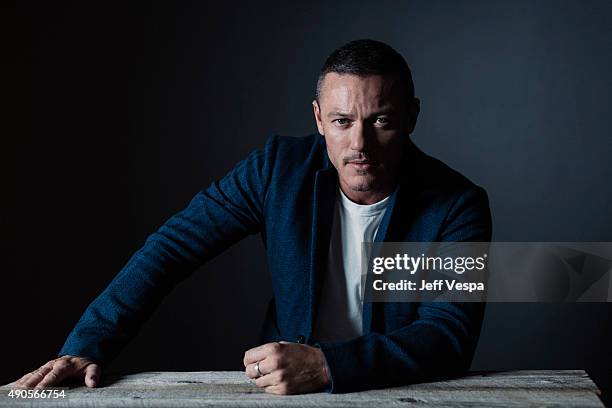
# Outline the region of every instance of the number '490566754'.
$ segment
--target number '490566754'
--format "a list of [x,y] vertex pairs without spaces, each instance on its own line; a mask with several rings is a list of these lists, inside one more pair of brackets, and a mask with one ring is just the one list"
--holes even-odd
[[8,393],[8,397],[12,398],[33,399],[50,399],[65,398],[66,394],[64,389],[11,389]]

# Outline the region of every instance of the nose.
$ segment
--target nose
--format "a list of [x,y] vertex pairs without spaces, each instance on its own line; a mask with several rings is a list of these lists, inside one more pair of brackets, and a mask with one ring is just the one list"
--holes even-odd
[[350,137],[350,146],[351,150],[362,152],[368,149],[367,148],[368,140],[370,136],[369,131],[362,121],[356,121],[353,125],[351,130]]

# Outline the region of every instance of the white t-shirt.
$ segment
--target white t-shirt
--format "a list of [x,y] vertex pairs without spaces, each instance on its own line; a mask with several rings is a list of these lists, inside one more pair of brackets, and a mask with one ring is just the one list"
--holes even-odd
[[352,202],[339,188],[330,239],[330,244],[327,271],[321,290],[321,296],[314,328],[313,339],[320,341],[334,341],[350,339],[362,335],[362,311],[363,303],[361,267],[361,248],[362,242],[372,242],[384,215],[389,200],[389,196],[379,202],[369,205],[362,205]]

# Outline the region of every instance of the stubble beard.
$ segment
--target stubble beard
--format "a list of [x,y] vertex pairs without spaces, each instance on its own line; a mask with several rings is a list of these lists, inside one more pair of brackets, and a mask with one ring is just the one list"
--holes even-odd
[[378,184],[375,177],[371,173],[366,170],[356,170],[357,175],[364,177],[360,182],[354,185],[348,185],[352,190],[358,192],[368,192],[376,190]]

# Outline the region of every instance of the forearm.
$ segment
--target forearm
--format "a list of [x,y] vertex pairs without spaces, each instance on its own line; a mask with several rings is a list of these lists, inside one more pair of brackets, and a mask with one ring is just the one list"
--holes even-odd
[[149,236],[142,248],[136,252],[103,292],[91,303],[68,338],[59,355],[69,354],[88,357],[104,363],[113,358],[124,345],[136,334],[143,323],[171,289],[202,262],[203,243],[189,238],[195,226],[190,214],[193,210],[189,208],[171,218],[156,232]]
[[484,312],[484,304],[480,303],[461,304],[453,303],[438,303],[433,313],[424,309],[421,318],[406,326],[387,334],[371,333],[348,341],[336,342],[323,342],[318,344],[325,355],[331,379],[330,392],[339,393],[378,388],[382,388],[431,380],[461,374],[469,369],[479,334]]
[[[346,342],[319,343],[325,355],[332,380],[330,392],[345,392],[419,382],[463,373],[469,369],[479,336],[485,309],[485,303],[460,303],[431,302],[418,304],[418,316],[412,323],[388,333],[371,333]],[[437,241],[456,242],[488,242],[491,238],[491,218],[486,193],[481,188],[473,188],[458,196],[451,207]],[[451,246],[445,250],[453,251]]]
[[103,292],[91,303],[70,335],[60,353],[83,356],[102,362],[112,359],[135,334],[168,292],[200,265],[218,254],[247,235],[259,232],[261,227],[263,199],[268,169],[263,151],[256,151],[238,165],[225,177],[197,194],[184,210],[173,216],[148,238],[143,247],[133,255],[126,265]]

